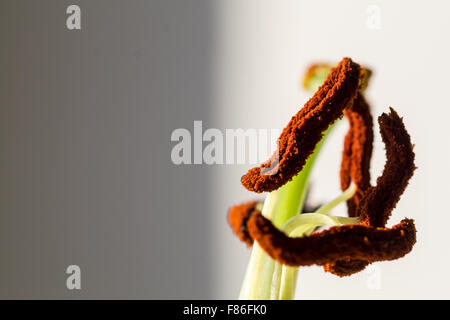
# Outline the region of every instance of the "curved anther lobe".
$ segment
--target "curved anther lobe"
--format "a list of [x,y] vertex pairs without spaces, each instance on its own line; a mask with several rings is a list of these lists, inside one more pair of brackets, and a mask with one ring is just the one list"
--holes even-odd
[[343,111],[349,122],[349,130],[345,138],[344,144],[344,148],[340,173],[341,183],[341,189],[345,190],[349,187],[351,182],[355,183],[357,190],[354,196],[348,202],[348,210],[349,216],[354,217],[358,215],[356,210],[364,192],[370,187],[370,162],[372,154],[373,136],[373,122],[369,106],[361,93],[359,92],[352,105]]
[[[344,113],[349,122],[349,129],[344,140],[344,148],[342,158],[340,174],[341,189],[346,190],[352,182],[356,185],[356,191],[354,196],[347,201],[348,214],[351,218],[359,215],[358,206],[365,192],[370,186],[370,161],[372,156],[373,144],[373,121],[368,104],[361,92],[359,92],[352,105],[345,109]],[[345,260],[340,260],[324,266],[324,270],[339,276],[347,276],[361,271],[369,264],[367,261],[347,259]]]
[[229,210],[227,218],[230,226],[237,237],[242,241],[246,243],[249,248],[253,245],[253,239],[250,235],[247,229],[247,223],[249,219],[254,213],[258,211],[256,208],[260,201],[252,201],[232,206]]
[[272,258],[286,265],[295,266],[322,265],[340,260],[350,259],[361,260],[372,262],[398,259],[410,252],[416,240],[416,231],[413,220],[405,219],[391,228],[378,228],[362,225],[347,225],[332,227],[326,230],[315,233],[307,237],[291,238],[275,227],[272,222],[256,212],[248,222],[249,233]]
[[381,176],[377,178],[377,183],[375,187],[371,187],[367,190],[359,207],[362,224],[378,227],[383,227],[387,222],[393,209],[396,205],[407,186],[409,181],[413,174],[415,167],[414,160],[415,156],[410,138],[402,120],[394,109],[390,108],[390,114],[382,114],[379,118],[380,131],[386,150],[386,162]]
[[343,109],[351,103],[357,92],[359,85],[360,66],[348,58],[344,58],[331,72],[323,84],[314,95],[297,114],[293,116],[279,138],[277,151],[273,154],[271,158],[258,167],[250,169],[241,179],[242,184],[249,190],[257,192],[274,191],[289,181],[300,171],[322,137],[323,132],[336,120],[342,116]]

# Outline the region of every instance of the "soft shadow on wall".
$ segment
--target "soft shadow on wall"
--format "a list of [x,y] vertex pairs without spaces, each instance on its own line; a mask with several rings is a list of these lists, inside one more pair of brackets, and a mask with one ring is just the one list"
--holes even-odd
[[[0,298],[206,298],[212,295],[211,236],[210,232],[212,171],[199,166],[174,166],[170,160],[171,145],[170,134],[176,128],[190,127],[194,120],[209,120],[213,111],[211,92],[214,78],[212,72],[215,23],[213,2],[192,0],[174,1],[75,1],[81,8],[81,31],[66,30],[66,8],[72,2],[43,0],[38,2],[26,1],[2,1],[0,5],[2,49],[0,53],[1,72],[0,161],[0,257]],[[81,291],[69,291],[66,287],[66,267],[72,263],[81,267]]]

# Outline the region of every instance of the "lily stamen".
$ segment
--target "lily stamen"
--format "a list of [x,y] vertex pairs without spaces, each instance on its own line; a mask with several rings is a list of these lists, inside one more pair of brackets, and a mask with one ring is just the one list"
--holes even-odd
[[[402,119],[394,109],[378,118],[381,136],[386,148],[386,165],[375,186],[370,186],[370,163],[373,141],[373,124],[369,106],[363,95],[371,72],[355,63],[350,58],[344,58],[329,74],[323,84],[299,112],[291,119],[278,140],[278,150],[271,158],[258,167],[249,170],[241,179],[243,186],[249,190],[260,193],[271,190],[261,211],[261,201],[255,201],[232,207],[227,218],[233,230],[239,238],[253,248],[241,291],[240,298],[251,299],[290,299],[294,295],[298,266],[322,265],[324,270],[341,277],[351,275],[364,269],[370,263],[401,258],[411,251],[416,241],[416,231],[413,219],[405,219],[390,228],[385,227],[390,215],[399,200],[415,170],[413,146]],[[344,114],[349,121],[349,130],[345,138],[340,174],[342,193],[339,197],[320,207],[313,213],[302,213],[309,175],[315,158],[331,125]],[[330,211],[341,202],[347,202],[348,217],[329,216]],[[323,73],[328,67],[319,69],[309,69],[309,76]],[[308,86],[320,82],[317,78],[305,82]],[[322,226],[330,227],[321,231],[315,231]]]

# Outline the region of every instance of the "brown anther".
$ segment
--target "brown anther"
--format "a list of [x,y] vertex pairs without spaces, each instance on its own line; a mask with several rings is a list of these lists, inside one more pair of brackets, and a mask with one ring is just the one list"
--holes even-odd
[[[367,183],[362,183],[357,187],[362,191],[354,196],[348,203],[349,215],[353,216],[357,215],[361,215],[361,223],[369,226],[378,227],[384,227],[391,213],[413,174],[415,168],[413,147],[410,140],[410,137],[404,126],[402,120],[392,108],[390,114],[384,114],[379,117],[380,131],[384,143],[386,147],[386,164],[382,176],[378,178],[376,187],[371,187],[369,183],[370,177],[368,172],[371,158],[366,156],[363,148],[356,148],[352,147],[349,156],[344,149],[344,155],[341,170],[341,185],[344,189],[350,178],[357,183],[359,176],[364,176],[365,171],[367,175]],[[339,276],[347,275],[358,272],[362,270],[359,266],[364,266],[363,262],[357,263],[352,261],[345,270],[345,275],[339,272],[340,268],[337,269],[332,266],[325,266],[325,270],[333,273]],[[357,161],[358,158],[363,159],[366,157],[367,161],[367,167],[360,165],[360,169],[355,170],[364,173],[359,175],[350,172],[348,163],[357,164],[354,168],[358,168],[358,164],[362,164],[362,161]],[[365,135],[360,135],[361,140],[356,139],[361,146]],[[354,154],[358,154],[358,150],[362,157],[353,158]],[[351,273],[351,265],[356,266]],[[371,146],[369,151],[365,150],[370,154],[372,150]],[[371,120],[370,113],[366,118]],[[355,100],[354,106],[358,105]]]
[[368,264],[377,261],[398,259],[408,253],[412,248],[416,240],[415,236],[416,232],[413,220],[405,219],[399,224],[391,228],[384,227],[391,212],[404,190],[415,169],[414,162],[414,155],[410,138],[399,115],[391,108],[390,114],[384,114],[379,117],[380,131],[385,144],[387,161],[382,175],[378,178],[376,187],[369,187],[361,200],[357,213],[361,213],[362,222],[358,225],[347,225],[334,227],[302,238],[291,238],[286,235],[260,214],[254,214],[249,220],[247,225],[250,236],[273,258],[281,263],[293,266],[310,265],[314,264],[325,265],[325,270],[341,276],[349,275],[361,270]]
[[415,171],[413,146],[402,120],[391,107],[389,114],[382,114],[379,118],[380,131],[386,150],[386,163],[382,174],[378,179],[375,187],[370,186],[370,162],[373,140],[373,123],[368,104],[360,91],[366,86],[370,73],[368,69],[362,69],[348,58],[344,58],[331,72],[323,84],[316,93],[290,121],[278,140],[278,150],[271,158],[260,166],[250,170],[241,179],[242,184],[250,191],[261,192],[275,190],[293,178],[302,168],[329,125],[344,113],[350,121],[350,127],[345,139],[343,156],[340,173],[342,190],[347,189],[353,181],[357,188],[355,195],[348,202],[349,216],[360,217],[361,224],[336,226],[301,238],[291,238],[278,229],[255,208],[255,204],[234,207],[230,210],[229,221],[235,233],[248,244],[256,240],[269,255],[281,263],[292,266],[322,265],[326,271],[341,276],[346,276],[362,270],[369,264],[376,261],[397,259],[410,252],[416,241],[416,231],[413,220],[405,219],[391,228],[384,227]]
[[360,215],[362,224],[377,227],[384,227],[388,220],[392,211],[396,205],[407,186],[410,178],[416,168],[414,162],[415,156],[409,135],[406,130],[403,122],[394,109],[390,108],[390,114],[382,114],[379,118],[380,131],[386,150],[386,163],[381,176],[377,178],[377,183],[375,187],[370,187],[366,192],[359,206]]
[[[357,188],[354,196],[347,201],[348,214],[351,218],[359,215],[357,208],[365,191],[370,187],[370,162],[372,154],[373,136],[373,120],[371,115],[369,106],[361,92],[359,92],[352,105],[344,110],[344,113],[349,122],[349,129],[345,137],[343,154],[340,173],[341,189],[345,190],[350,186],[351,182],[355,183]],[[363,270],[369,263],[366,261],[357,261],[348,259],[325,265],[324,270],[339,276],[347,276]],[[360,70],[366,70],[366,76],[361,77],[367,79],[370,72],[365,69]]]
[[369,107],[365,99],[361,93],[359,93],[351,106],[343,111],[349,122],[349,129],[344,141],[344,147],[340,173],[341,185],[341,189],[345,190],[350,186],[351,182],[355,183],[357,189],[355,195],[347,202],[348,208],[348,213],[350,217],[354,217],[358,215],[356,211],[360,201],[364,193],[370,186],[370,162],[372,154],[373,134],[373,122]]
[[[247,227],[247,223],[252,214],[257,211],[259,212],[258,208],[262,208],[263,202],[258,200],[246,202],[231,207],[228,212],[227,219],[230,226],[234,234],[242,241],[246,243],[248,247],[252,247],[253,243],[253,239],[248,232]],[[321,206],[319,205],[308,207],[309,201],[309,192],[306,193],[305,200],[305,205],[303,209],[306,212],[313,212]]]
[[391,228],[375,228],[364,225],[346,225],[333,227],[306,237],[296,238],[291,238],[287,236],[259,213],[254,213],[248,223],[248,229],[250,234],[259,244],[269,256],[283,264],[293,266],[322,265],[333,262],[348,259],[372,262],[398,259],[410,252],[416,240],[416,231],[413,220],[405,219]]
[[249,248],[253,245],[253,239],[248,232],[247,227],[247,222],[254,212],[260,212],[255,208],[262,202],[258,201],[252,201],[236,205],[235,205],[229,209],[228,215],[227,219],[233,231],[238,237],[242,241],[246,243]]
[[340,277],[349,276],[357,272],[364,270],[370,262],[364,260],[348,259],[341,259],[332,263],[328,263],[323,266],[324,270]]
[[360,67],[349,58],[344,58],[330,73],[324,83],[305,105],[290,121],[283,131],[278,140],[278,148],[271,158],[259,166],[251,169],[241,179],[243,186],[249,190],[257,192],[274,191],[289,181],[300,171],[322,137],[324,131],[337,119],[342,116],[343,109],[351,103],[357,92],[359,85]]

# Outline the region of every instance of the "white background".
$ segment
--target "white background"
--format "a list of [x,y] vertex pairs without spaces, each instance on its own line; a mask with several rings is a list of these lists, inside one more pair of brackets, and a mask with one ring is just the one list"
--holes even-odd
[[[415,146],[417,170],[388,224],[395,224],[405,216],[415,219],[417,227],[417,243],[411,253],[401,260],[374,264],[380,277],[380,290],[372,290],[368,282],[372,274],[367,271],[342,279],[326,273],[319,267],[301,268],[296,296],[301,299],[350,298],[450,298],[448,265],[450,261],[448,242],[450,215],[448,211],[449,151],[448,133],[450,112],[448,98],[450,45],[448,41],[450,28],[450,4],[445,1],[243,1],[222,1],[219,18],[217,73],[218,77],[216,97],[219,110],[216,121],[226,128],[282,128],[307,99],[309,95],[300,89],[300,80],[308,64],[316,62],[336,62],[345,56],[371,68],[374,72],[367,94],[375,118],[391,106],[402,116]],[[220,241],[217,245],[217,282],[215,287],[219,297],[233,298],[237,296],[250,251],[233,236],[220,215],[213,226]],[[327,145],[313,174],[313,200],[326,201],[339,193],[338,173],[343,140],[347,125],[344,120]],[[220,169],[219,193],[215,202],[218,209],[224,211],[231,204],[257,196],[246,191],[240,184],[240,177],[250,166],[228,166]],[[385,159],[377,125],[372,163],[372,182],[381,172]],[[367,28],[369,4],[380,8],[380,30]],[[344,207],[335,212],[345,213]]]

